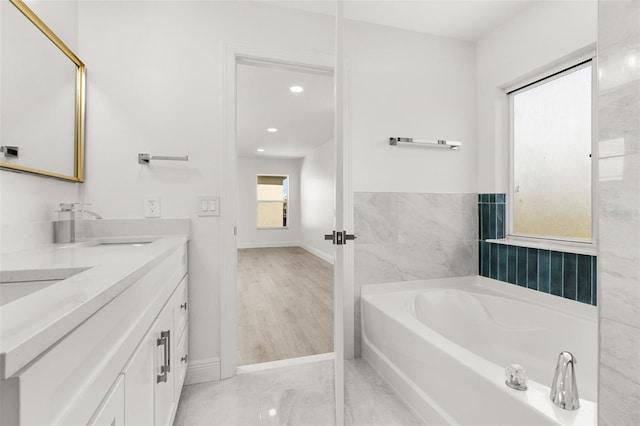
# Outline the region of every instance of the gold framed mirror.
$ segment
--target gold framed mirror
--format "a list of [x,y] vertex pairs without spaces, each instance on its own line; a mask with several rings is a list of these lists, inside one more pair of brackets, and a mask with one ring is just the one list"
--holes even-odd
[[84,182],[85,70],[85,65],[73,52],[23,0],[10,0],[2,5],[1,63],[2,67],[1,77],[0,156],[0,168],[18,172],[25,172],[75,182]]

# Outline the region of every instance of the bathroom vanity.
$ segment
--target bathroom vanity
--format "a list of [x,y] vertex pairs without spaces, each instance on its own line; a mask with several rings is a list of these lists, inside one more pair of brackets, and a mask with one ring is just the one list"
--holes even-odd
[[188,316],[187,231],[184,235],[132,237],[101,237],[80,243],[61,245],[52,244],[30,250],[3,255],[0,276],[0,344],[1,404],[0,425],[26,425],[65,424],[117,425],[121,424],[166,425],[173,422],[188,364]]

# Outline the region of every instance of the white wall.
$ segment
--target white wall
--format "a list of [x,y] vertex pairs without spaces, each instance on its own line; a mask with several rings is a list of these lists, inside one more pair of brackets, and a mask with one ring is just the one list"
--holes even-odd
[[301,165],[300,179],[301,225],[302,246],[307,250],[332,263],[334,251],[333,246],[324,240],[324,234],[330,233],[334,228],[334,199],[335,143],[333,139],[326,142],[305,156]]
[[[237,248],[299,246],[301,241],[300,165],[301,159],[280,159],[249,157],[239,157],[237,164],[237,185],[238,190],[237,201]],[[280,229],[257,229],[256,186],[256,175],[276,175],[289,176],[288,228]]]
[[478,187],[477,192],[507,192],[509,175],[508,150],[508,141],[502,112],[495,113],[505,99],[503,88],[536,71],[596,42],[597,32],[597,1],[582,2],[552,1],[550,2],[538,2],[482,39],[477,44],[476,78],[477,88]]
[[[162,217],[189,217],[192,222],[192,237],[189,248],[190,297],[190,359],[212,372],[220,352],[220,217],[196,217],[196,199],[198,195],[219,194],[222,183],[221,168],[221,54],[224,41],[284,47],[333,54],[334,18],[249,2],[110,2],[80,2],[80,53],[87,66],[88,85],[87,102],[87,201],[93,201],[94,209],[107,218],[139,218],[143,216],[143,199],[146,194],[160,194]],[[136,163],[138,151],[159,155],[190,155],[190,162],[153,162],[147,166]],[[226,203],[221,199],[221,216],[226,214]]]
[[[347,95],[350,103],[344,108],[349,116],[345,122],[345,137],[351,138],[353,153],[353,192],[476,192],[476,184],[475,75],[475,49],[473,44],[399,29],[346,20],[344,40],[345,59],[350,73],[347,85],[350,89]],[[390,146],[388,140],[393,136],[463,141],[463,147],[457,151],[439,148],[400,146]]]

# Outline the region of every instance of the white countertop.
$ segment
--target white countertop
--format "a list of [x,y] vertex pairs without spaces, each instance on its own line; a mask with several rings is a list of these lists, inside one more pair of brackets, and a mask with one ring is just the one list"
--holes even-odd
[[48,244],[36,248],[2,255],[2,278],[6,280],[47,278],[70,269],[87,269],[79,273],[0,307],[0,378],[4,379],[13,375],[152,269],[171,253],[188,241],[188,234],[165,236],[122,237],[117,240],[143,241],[154,239],[151,243],[138,246],[128,245],[96,245],[114,238],[97,238],[92,241],[72,244]]

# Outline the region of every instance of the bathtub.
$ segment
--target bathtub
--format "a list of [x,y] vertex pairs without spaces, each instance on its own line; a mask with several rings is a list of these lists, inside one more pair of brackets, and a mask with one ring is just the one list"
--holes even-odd
[[[595,307],[479,276],[429,280],[362,286],[362,354],[395,389],[428,425],[595,425],[597,404],[597,311]],[[581,407],[574,411],[561,410],[548,399],[558,354],[564,350],[573,353],[577,361],[575,368]],[[505,385],[505,367],[513,363],[521,364],[526,370],[529,379],[527,391],[514,390]]]

